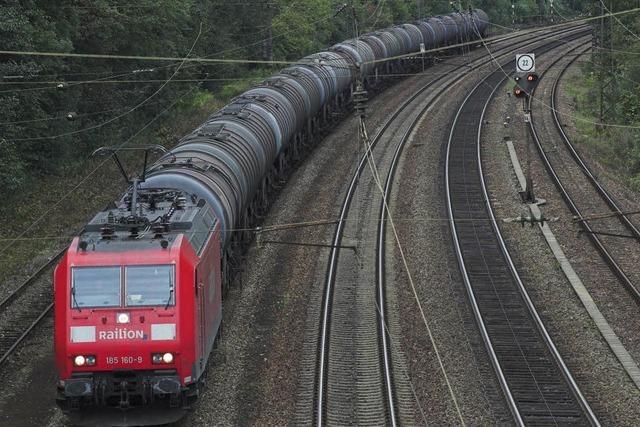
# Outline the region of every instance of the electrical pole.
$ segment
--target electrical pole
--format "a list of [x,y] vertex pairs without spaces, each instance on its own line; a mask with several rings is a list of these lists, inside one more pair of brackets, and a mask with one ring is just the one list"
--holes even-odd
[[545,0],[538,0],[538,13],[539,11],[538,21],[539,23],[543,23],[545,19],[546,15],[545,4]]
[[531,101],[527,97],[523,99],[523,105],[525,129],[526,158],[527,167],[526,168],[526,185],[523,197],[523,200],[528,203],[534,203],[536,199],[533,188],[533,183],[531,173],[531,144],[529,132],[529,128],[531,121]]
[[594,53],[596,54],[595,62],[597,65],[597,77],[599,88],[599,126],[597,126],[597,131],[602,131],[606,123],[614,121],[616,117],[617,87],[616,75],[617,65],[613,53],[614,42],[613,25],[613,20],[611,16],[606,16],[611,9],[612,5],[610,1],[608,9],[603,1],[598,1],[600,18],[598,24],[598,28],[596,32]]
[[514,87],[514,95],[518,98],[522,98],[523,102],[524,124],[525,124],[524,135],[526,147],[526,160],[527,164],[526,173],[526,183],[525,190],[521,194],[523,201],[529,203],[535,203],[535,198],[531,173],[531,154],[529,128],[531,125],[531,104],[534,91],[539,81],[539,76],[535,72],[535,59],[534,54],[522,54],[517,56],[517,64],[516,68],[518,75],[515,77],[516,87]]
[[273,12],[269,3],[265,3],[264,6],[265,10],[266,22],[266,36],[263,43],[263,60],[268,61],[273,61],[273,43],[272,30]]

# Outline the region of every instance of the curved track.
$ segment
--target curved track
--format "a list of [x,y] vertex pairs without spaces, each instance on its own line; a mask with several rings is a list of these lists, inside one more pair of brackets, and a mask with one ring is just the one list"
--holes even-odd
[[[348,375],[348,365],[353,363],[353,357],[366,358],[373,371],[379,370],[372,365],[380,365],[379,373],[366,373],[376,378],[364,379],[376,387],[371,387],[370,407],[373,413],[380,415],[381,407],[385,407],[382,412],[386,417],[386,422],[392,425],[398,423],[397,395],[394,383],[400,373],[394,377],[394,366],[387,325],[386,287],[384,273],[384,246],[387,215],[385,203],[388,199],[398,158],[414,127],[423,115],[443,93],[463,77],[446,75],[428,83],[400,106],[376,135],[367,151],[360,161],[351,181],[340,212],[340,220],[335,232],[326,275],[317,359],[314,411],[316,425],[339,422],[350,417],[341,418],[328,408],[329,388],[333,386],[333,399],[352,400],[353,389],[339,384],[341,379],[335,375]],[[377,171],[386,168],[387,172],[379,213],[379,223],[376,248],[376,290],[375,301],[363,301],[374,306],[372,312],[377,315],[378,331],[372,332],[379,342],[368,354],[354,354],[355,344],[345,337],[335,338],[344,324],[356,323],[351,316],[341,312],[345,306],[353,310],[342,298],[353,298],[353,293],[359,294],[357,290],[352,290],[344,296],[346,284],[336,287],[336,278],[341,267],[340,250],[344,232],[348,222],[356,222],[359,218],[357,213],[350,213],[350,207],[363,172],[369,163],[374,179],[382,187]],[[386,149],[376,160],[373,151],[382,138],[386,147],[390,146],[386,133],[402,133],[392,157],[393,149]],[[491,62],[491,59],[476,60],[472,68],[476,69]],[[500,56],[513,52],[512,44],[499,53]],[[372,414],[364,414],[372,420],[381,421]],[[424,94],[430,99],[426,102],[417,97]],[[336,348],[346,344],[351,346],[345,350]],[[344,407],[353,406],[352,402],[344,405]],[[355,221],[348,221],[350,214]],[[366,200],[365,204],[371,204],[371,200]],[[331,366],[337,367],[332,373]],[[357,329],[360,325],[351,325]]]
[[[533,113],[528,128],[545,166],[558,190],[572,212],[580,221],[582,227],[606,263],[632,296],[636,303],[640,303],[640,290],[637,285],[637,277],[633,277],[637,266],[628,256],[629,251],[640,252],[640,232],[637,228],[622,211],[617,202],[599,182],[596,177],[578,153],[564,130],[556,107],[558,83],[565,72],[580,55],[576,56],[564,65],[561,72],[555,77],[551,93],[551,111],[554,127],[575,163],[574,169],[569,169],[566,163],[558,164],[546,150],[536,129],[536,121]],[[592,224],[597,222],[600,229],[613,234],[621,234],[628,232],[634,241],[598,237]],[[601,214],[610,210],[616,215],[591,221],[585,219],[585,214]],[[564,59],[560,57],[553,65]],[[536,107],[535,101],[529,106]]]
[[[475,87],[462,104],[454,120],[450,135],[446,163],[446,190],[451,229],[459,264],[475,317],[508,404],[518,425],[545,425],[549,424],[600,425],[561,358],[526,292],[508,252],[495,221],[483,177],[479,146],[484,114],[489,102],[506,77],[501,70],[491,74]],[[539,54],[556,48],[560,43],[551,43],[535,50]],[[568,39],[577,38],[575,34]]]
[[51,274],[56,263],[62,256],[66,250],[66,248],[57,253],[26,280],[0,302],[0,366],[4,363],[20,344],[51,310],[53,306],[51,281],[46,279],[45,274]]
[[[42,281],[45,274],[51,272],[55,264],[61,257],[66,248],[57,253],[26,280],[3,299],[0,303],[0,365],[4,363],[13,352],[17,349],[19,345],[42,320],[53,307],[49,281]],[[27,299],[30,303],[24,304],[22,299]],[[21,308],[21,305],[28,308]]]

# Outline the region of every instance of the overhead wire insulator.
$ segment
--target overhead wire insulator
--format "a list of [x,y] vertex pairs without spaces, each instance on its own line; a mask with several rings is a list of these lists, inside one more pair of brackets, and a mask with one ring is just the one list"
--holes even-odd
[[368,100],[368,92],[364,88],[360,82],[359,82],[353,94],[354,107],[357,114],[362,117],[365,117],[365,105]]

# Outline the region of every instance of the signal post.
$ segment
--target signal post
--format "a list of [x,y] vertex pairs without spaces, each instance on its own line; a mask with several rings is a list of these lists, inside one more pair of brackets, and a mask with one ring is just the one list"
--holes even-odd
[[521,193],[522,200],[527,203],[535,203],[535,198],[531,174],[530,143],[529,132],[527,128],[531,122],[531,103],[533,92],[539,81],[539,76],[535,72],[535,54],[530,53],[526,54],[516,54],[516,76],[514,77],[515,85],[513,91],[515,97],[523,99],[523,107],[525,128],[524,132],[525,136],[527,164],[526,179],[526,186],[525,191]]

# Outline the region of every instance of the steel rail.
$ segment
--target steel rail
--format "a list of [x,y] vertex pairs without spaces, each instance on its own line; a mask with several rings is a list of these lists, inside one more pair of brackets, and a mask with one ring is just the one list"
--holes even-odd
[[61,258],[67,249],[65,248],[61,250],[48,261],[41,266],[18,287],[14,290],[6,297],[0,302],[0,310],[3,310],[5,307],[19,296],[31,285],[39,278],[40,278],[45,271]]
[[[327,269],[325,276],[324,294],[320,330],[315,393],[315,411],[316,425],[322,426],[324,422],[324,415],[327,360],[328,354],[328,343],[330,331],[331,303],[335,281],[340,247],[347,215],[361,174],[369,157],[373,160],[371,150],[375,147],[382,136],[397,117],[407,107],[419,96],[435,84],[443,80],[457,70],[470,67],[465,64],[459,66],[449,74],[438,77],[421,88],[398,107],[375,136],[368,148],[361,158],[351,180],[341,208],[338,222],[335,232]],[[390,366],[389,357],[384,357],[385,379],[385,393],[387,397],[393,423],[395,417],[394,402],[391,371],[386,368]],[[442,93],[463,78],[464,74],[448,83],[418,116],[421,116]],[[527,40],[521,40],[513,43],[503,48],[506,52],[498,54],[502,56],[509,54]],[[483,60],[479,58],[478,63],[472,68],[479,68],[493,61],[493,57]],[[386,335],[382,333],[383,348],[386,347]],[[561,30],[550,34],[564,33],[568,30]],[[522,36],[514,36],[500,40],[502,41]],[[382,315],[381,323],[386,318]],[[567,31],[575,31],[575,27]]]
[[[425,91],[446,76],[441,76],[421,88],[400,106],[385,123],[382,128],[376,135],[363,155],[353,176],[341,208],[339,219],[335,232],[325,280],[323,310],[321,325],[320,348],[318,355],[318,372],[316,380],[316,424],[321,427],[323,424],[325,377],[326,362],[328,350],[331,298],[333,294],[339,251],[347,215],[352,200],[361,174],[370,156],[372,156],[371,150],[375,147],[384,133],[403,110]],[[389,403],[394,403],[392,398]]]
[[[466,97],[457,112],[452,125],[448,143],[445,164],[445,189],[447,197],[447,207],[456,255],[465,284],[474,315],[480,331],[481,336],[489,354],[489,358],[493,366],[508,405],[517,425],[525,426],[506,379],[492,343],[481,313],[478,302],[473,291],[470,278],[464,265],[464,261],[461,248],[460,240],[457,235],[457,229],[452,209],[449,173],[451,142],[455,125],[458,121],[464,106],[474,92],[486,80],[482,80]],[[497,84],[492,93],[498,88]]]
[[[386,315],[385,295],[386,291],[386,270],[385,245],[388,215],[389,215],[388,204],[391,194],[393,181],[400,157],[408,141],[410,136],[427,111],[439,100],[440,96],[450,88],[454,81],[442,89],[420,112],[414,119],[400,139],[397,145],[387,173],[380,205],[377,238],[377,250],[376,278],[378,298],[379,316],[379,328],[382,340],[383,358],[385,370],[386,390],[389,402],[393,402],[394,398],[392,381],[391,356],[390,340],[387,339]],[[395,414],[391,412],[392,420],[392,424],[396,426]]]
[[640,239],[640,231],[629,219],[623,212],[618,205],[618,203],[615,199],[599,182],[587,164],[583,160],[563,128],[556,106],[558,83],[569,68],[578,58],[588,50],[588,48],[578,54],[571,60],[566,65],[557,76],[552,88],[551,103],[552,112],[555,126],[561,136],[563,141],[578,164],[582,169],[585,175],[598,192],[602,198],[607,204],[617,215],[620,220],[636,239]]
[[50,303],[39,315],[23,332],[3,354],[0,358],[0,366],[6,362],[9,357],[18,347],[21,342],[27,337],[52,309],[54,305],[53,303]]
[[[533,410],[532,396],[523,396],[523,384],[518,384],[514,376],[508,377],[516,367],[510,366],[507,372],[504,367],[514,363],[506,357],[501,361],[493,341],[500,342],[501,347],[506,347],[512,338],[513,351],[518,352],[526,359],[520,342],[516,340],[515,334],[530,334],[524,337],[531,341],[531,331],[527,330],[526,316],[519,318],[513,314],[517,300],[508,301],[511,305],[506,309],[501,299],[510,295],[507,289],[508,281],[504,275],[505,270],[509,271],[517,292],[526,306],[526,310],[552,356],[568,387],[581,409],[581,413],[591,425],[599,425],[598,421],[564,363],[527,293],[510,256],[495,220],[483,175],[480,146],[483,121],[486,110],[496,91],[507,78],[499,71],[489,75],[472,90],[461,105],[454,119],[447,147],[445,172],[446,178],[447,207],[456,255],[475,317],[509,407],[517,424],[522,425],[536,421],[544,422],[545,416],[539,411]],[[475,159],[477,170],[477,184],[471,184],[466,180],[475,178],[464,173],[465,162],[472,158],[472,154],[458,147],[456,152],[460,157],[452,164],[452,148],[455,135],[461,116],[465,110],[465,122],[461,126],[465,128],[474,125],[469,120],[469,114],[478,114],[479,103],[469,103],[472,95],[478,95],[478,89],[488,82],[494,84],[479,113],[476,132]],[[456,212],[460,211],[464,214],[476,214],[480,204],[488,212],[493,236],[489,237],[487,230],[473,224],[464,231],[466,235],[462,236],[458,226]],[[534,372],[528,371],[535,382],[533,389],[542,399],[540,405],[546,407],[550,417],[557,423],[555,412],[565,417],[577,417],[565,405],[561,392],[562,384],[545,383],[555,388],[561,401],[555,402],[553,412],[539,387]],[[495,237],[506,265],[502,267],[495,259],[486,259],[494,253],[485,254],[488,245],[493,248]],[[474,257],[480,255],[471,248],[462,249],[467,239],[473,239],[472,243],[481,251],[482,265],[473,265]],[[452,188],[452,166],[463,168],[460,172],[464,177],[456,183],[455,194]],[[496,323],[498,314],[503,314],[510,330],[505,334]],[[476,185],[481,187],[482,202],[471,197],[470,191],[477,191]],[[486,289],[479,285],[476,291],[472,276],[478,281],[483,277],[487,282]],[[510,381],[519,386],[517,394],[525,399],[518,399],[512,389]],[[539,353],[535,358],[536,363],[546,362]],[[467,144],[468,135],[464,132],[461,144]],[[506,287],[500,289],[504,295],[497,291],[496,285]],[[511,324],[514,320],[518,322],[514,331]],[[540,350],[531,346],[526,348],[530,351]],[[507,355],[503,348],[500,351],[503,357]],[[528,408],[524,414],[520,406]],[[486,315],[491,315],[492,320],[487,320]],[[547,365],[545,371],[554,365]],[[454,203],[454,193],[458,200]],[[547,380],[554,380],[551,375]]]
[[[602,257],[605,262],[626,288],[634,299],[636,303],[640,303],[640,291],[607,249],[604,243],[594,232],[588,221],[584,220],[579,222],[586,232],[589,238]],[[556,187],[574,215],[582,219],[584,216],[562,182],[545,151],[536,130],[535,122],[533,112],[530,121],[527,126],[542,160]],[[611,208],[621,213],[621,212],[611,197],[605,197],[606,192],[595,179],[595,178],[589,170],[585,170],[586,166],[575,151],[571,145],[570,152],[573,151],[579,160],[578,164],[582,167],[585,174],[590,180],[607,204],[612,203]],[[566,139],[566,134],[557,120],[557,114],[555,108],[555,100],[558,78],[554,83],[552,98],[552,106],[554,114],[554,122],[562,137]],[[637,231],[637,230],[623,214],[617,217],[622,221],[622,217]],[[559,57],[552,65],[560,61]],[[570,144],[567,137],[565,144]],[[534,89],[532,97],[536,94]],[[529,102],[531,108],[531,99]]]
[[[9,323],[0,332],[1,335],[0,340],[0,366],[4,364],[10,356],[52,309],[54,302],[47,302],[47,306],[40,309],[41,305],[23,307],[21,313],[15,318],[4,320]],[[58,252],[49,260],[41,266],[20,285],[0,302],[0,310],[6,311],[16,300],[33,286],[65,253],[66,247]],[[20,329],[24,324],[28,324],[25,329]]]

